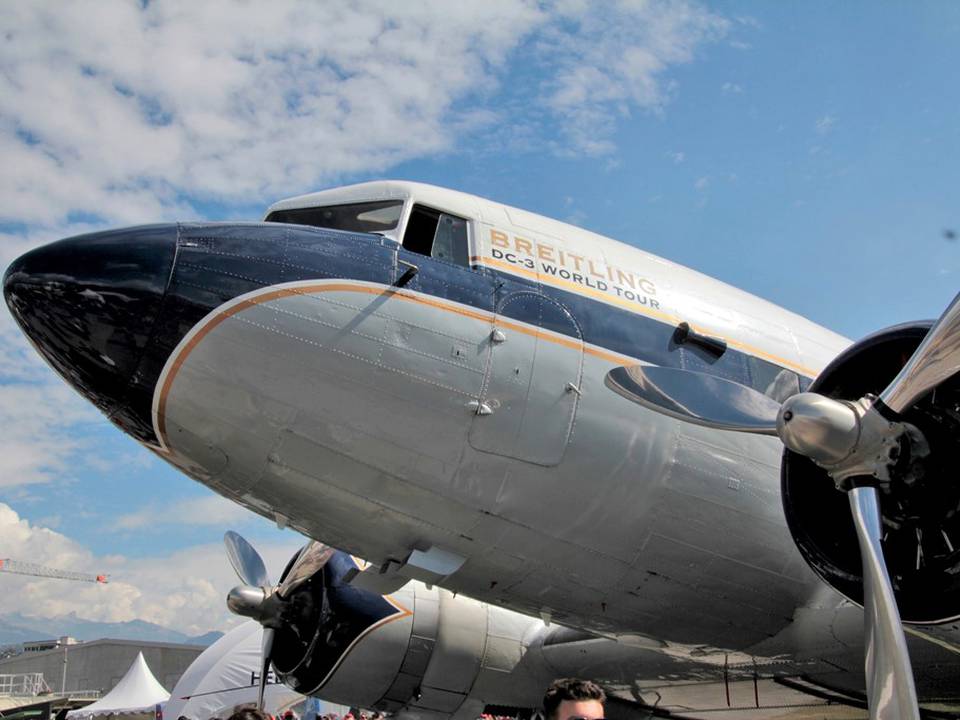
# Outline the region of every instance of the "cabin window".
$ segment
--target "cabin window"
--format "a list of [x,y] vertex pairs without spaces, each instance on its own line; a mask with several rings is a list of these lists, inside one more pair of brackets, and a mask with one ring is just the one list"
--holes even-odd
[[468,239],[468,223],[465,219],[436,210],[415,204],[408,220],[402,246],[409,251],[459,264],[465,266],[469,266]]
[[386,232],[396,228],[401,217],[403,206],[403,200],[387,200],[382,201],[345,204],[320,207],[287,209],[274,211],[267,216],[266,222],[290,223],[357,232]]

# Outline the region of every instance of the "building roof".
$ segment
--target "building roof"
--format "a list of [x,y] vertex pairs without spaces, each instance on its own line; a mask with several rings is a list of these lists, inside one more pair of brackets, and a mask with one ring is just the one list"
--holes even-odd
[[[80,641],[64,646],[53,647],[49,649],[29,652],[29,657],[42,657],[48,654],[60,654],[65,646],[70,653],[107,645],[118,645],[143,648],[183,649],[201,652],[204,648],[204,645],[185,643],[176,643],[139,640],[103,638],[89,641]],[[5,663],[23,659],[24,653],[0,659],[0,668]]]

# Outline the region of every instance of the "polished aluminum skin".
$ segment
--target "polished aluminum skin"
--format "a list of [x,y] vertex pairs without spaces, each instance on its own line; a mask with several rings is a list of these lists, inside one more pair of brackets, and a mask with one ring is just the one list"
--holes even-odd
[[885,404],[896,412],[902,413],[914,404],[920,398],[960,370],[960,293],[941,316],[919,347],[891,384],[881,393],[880,398]]
[[277,592],[284,598],[322,569],[335,550],[321,543],[314,541],[305,546],[295,561],[293,566],[280,585]]
[[227,531],[223,537],[228,558],[235,572],[245,584],[258,587],[265,587],[270,585],[269,577],[263,561],[258,552],[240,535],[232,531]]
[[765,434],[771,434],[781,404],[771,398],[739,383],[712,375],[675,368],[637,365],[615,368],[606,375],[606,385],[619,394],[652,409],[682,420],[718,429]]
[[872,487],[858,487],[849,491],[848,495],[862,558],[864,583],[865,613],[867,694],[870,701],[871,720],[920,720],[916,689],[899,613],[883,557],[881,542],[881,517],[879,508],[878,491]]
[[[621,400],[602,384],[612,362],[539,328],[537,339],[497,316],[478,317],[461,307],[403,290],[403,298],[367,284],[328,283],[292,286],[285,296],[245,297],[242,309],[210,329],[177,366],[179,370],[169,386],[165,414],[171,460],[189,462],[220,492],[256,510],[283,506],[290,525],[364,557],[403,558],[416,543],[430,543],[470,559],[444,585],[516,609],[607,632],[661,632],[676,642],[742,647],[774,635],[790,625],[791,613],[820,587],[785,531],[775,483],[780,445],[769,438],[717,432],[681,424]],[[539,414],[524,413],[523,399],[534,392],[554,404]],[[477,397],[499,401],[491,415],[479,416],[469,405]],[[223,368],[228,366],[232,393],[220,392]],[[709,586],[717,595],[705,609],[702,599]],[[578,379],[582,397],[565,388]],[[505,342],[491,341],[495,328],[503,332]]]

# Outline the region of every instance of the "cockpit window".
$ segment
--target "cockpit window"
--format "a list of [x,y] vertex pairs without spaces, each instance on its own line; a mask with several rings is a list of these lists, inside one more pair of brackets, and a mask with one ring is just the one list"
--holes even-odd
[[266,221],[297,224],[359,232],[383,232],[395,229],[399,222],[403,207],[403,200],[381,201],[336,205],[324,207],[300,208],[274,211],[267,216]]
[[415,205],[408,220],[402,245],[407,250],[465,266],[469,266],[468,237],[468,224],[465,219],[420,205]]

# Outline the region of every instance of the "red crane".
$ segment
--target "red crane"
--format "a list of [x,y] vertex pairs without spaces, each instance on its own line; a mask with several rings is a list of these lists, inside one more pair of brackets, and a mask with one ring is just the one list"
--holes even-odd
[[92,574],[69,571],[46,567],[41,565],[6,558],[0,560],[0,572],[34,576],[48,578],[55,578],[78,581],[104,584],[108,582],[106,574]]

